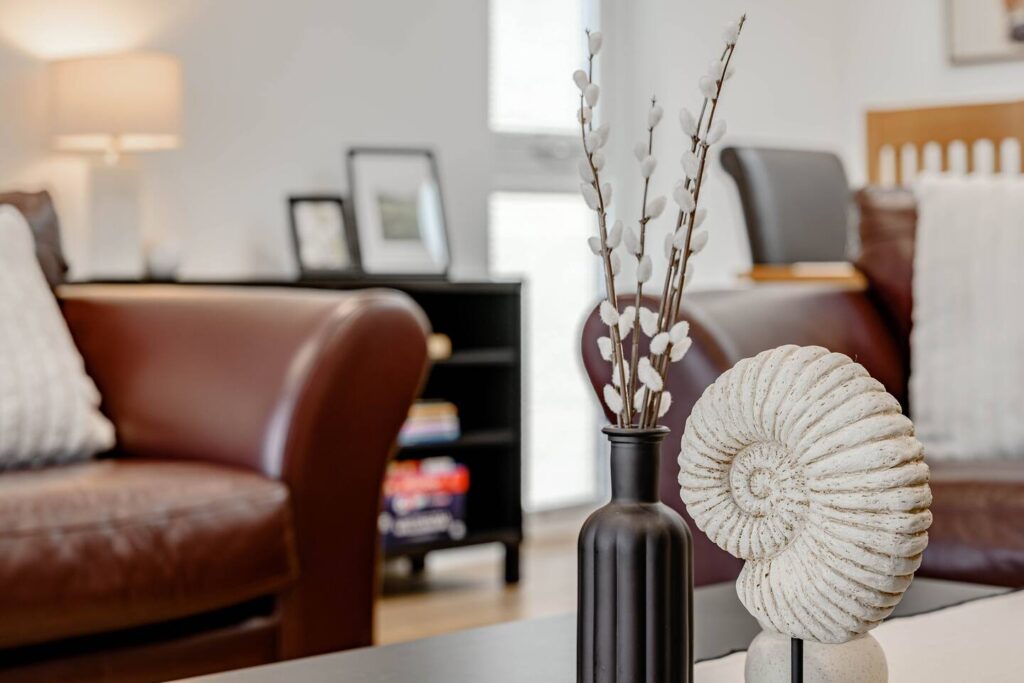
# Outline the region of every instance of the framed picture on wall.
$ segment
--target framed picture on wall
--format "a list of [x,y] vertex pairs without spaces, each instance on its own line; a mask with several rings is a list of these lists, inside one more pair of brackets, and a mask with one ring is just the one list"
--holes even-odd
[[398,275],[446,277],[450,263],[448,234],[437,165],[434,155],[426,149],[377,148],[364,147],[351,149],[347,156],[347,167],[363,272],[369,275]]
[[1003,60],[1024,59],[1024,0],[948,0],[948,18],[951,61],[960,64]]
[[289,197],[289,214],[294,247],[301,278],[353,277],[360,275],[358,242],[355,230],[346,219],[345,204],[341,196],[323,195],[308,196]]

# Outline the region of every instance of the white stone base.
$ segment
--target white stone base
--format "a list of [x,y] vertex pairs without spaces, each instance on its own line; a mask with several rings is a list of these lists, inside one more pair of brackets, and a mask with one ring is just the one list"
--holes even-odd
[[[839,645],[823,644],[805,641],[803,648],[804,655],[803,670],[805,683],[888,683],[888,669],[885,655],[878,641],[869,633]],[[768,631],[762,631],[753,641],[747,653],[744,675],[746,683],[788,683],[791,679],[791,642],[790,637]]]

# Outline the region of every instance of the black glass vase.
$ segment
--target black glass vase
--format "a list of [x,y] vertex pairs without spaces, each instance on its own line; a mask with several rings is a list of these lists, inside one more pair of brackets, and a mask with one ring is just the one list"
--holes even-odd
[[589,516],[579,533],[578,554],[577,681],[583,683],[690,683],[693,679],[692,576],[692,543],[689,528],[677,513],[659,501],[660,445],[670,431],[663,427],[636,431],[607,427],[603,430],[611,442],[612,501]]

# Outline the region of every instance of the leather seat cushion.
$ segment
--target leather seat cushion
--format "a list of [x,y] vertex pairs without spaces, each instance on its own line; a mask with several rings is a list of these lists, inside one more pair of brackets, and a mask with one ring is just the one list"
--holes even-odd
[[287,489],[283,484],[246,471],[203,463],[125,459],[98,461],[44,470],[7,473],[0,476],[0,585],[7,587],[0,595],[0,647],[9,647],[157,622],[207,611],[275,592],[290,583],[297,574]]
[[931,477],[933,524],[929,531],[929,545],[924,555],[920,575],[932,577],[1018,587],[1024,586],[1024,461],[975,461],[930,463]]

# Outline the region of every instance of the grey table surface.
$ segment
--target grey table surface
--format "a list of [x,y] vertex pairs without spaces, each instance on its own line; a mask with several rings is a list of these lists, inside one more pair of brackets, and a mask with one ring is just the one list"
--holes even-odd
[[[297,683],[481,683],[568,683],[575,680],[575,614],[513,622],[388,646],[365,648],[189,679],[193,683],[267,683],[285,681]],[[712,659],[746,648],[760,629],[756,622],[740,604],[732,582],[697,589],[694,596],[695,650],[698,660]],[[1003,588],[916,578],[891,618],[921,613],[1009,591]]]

